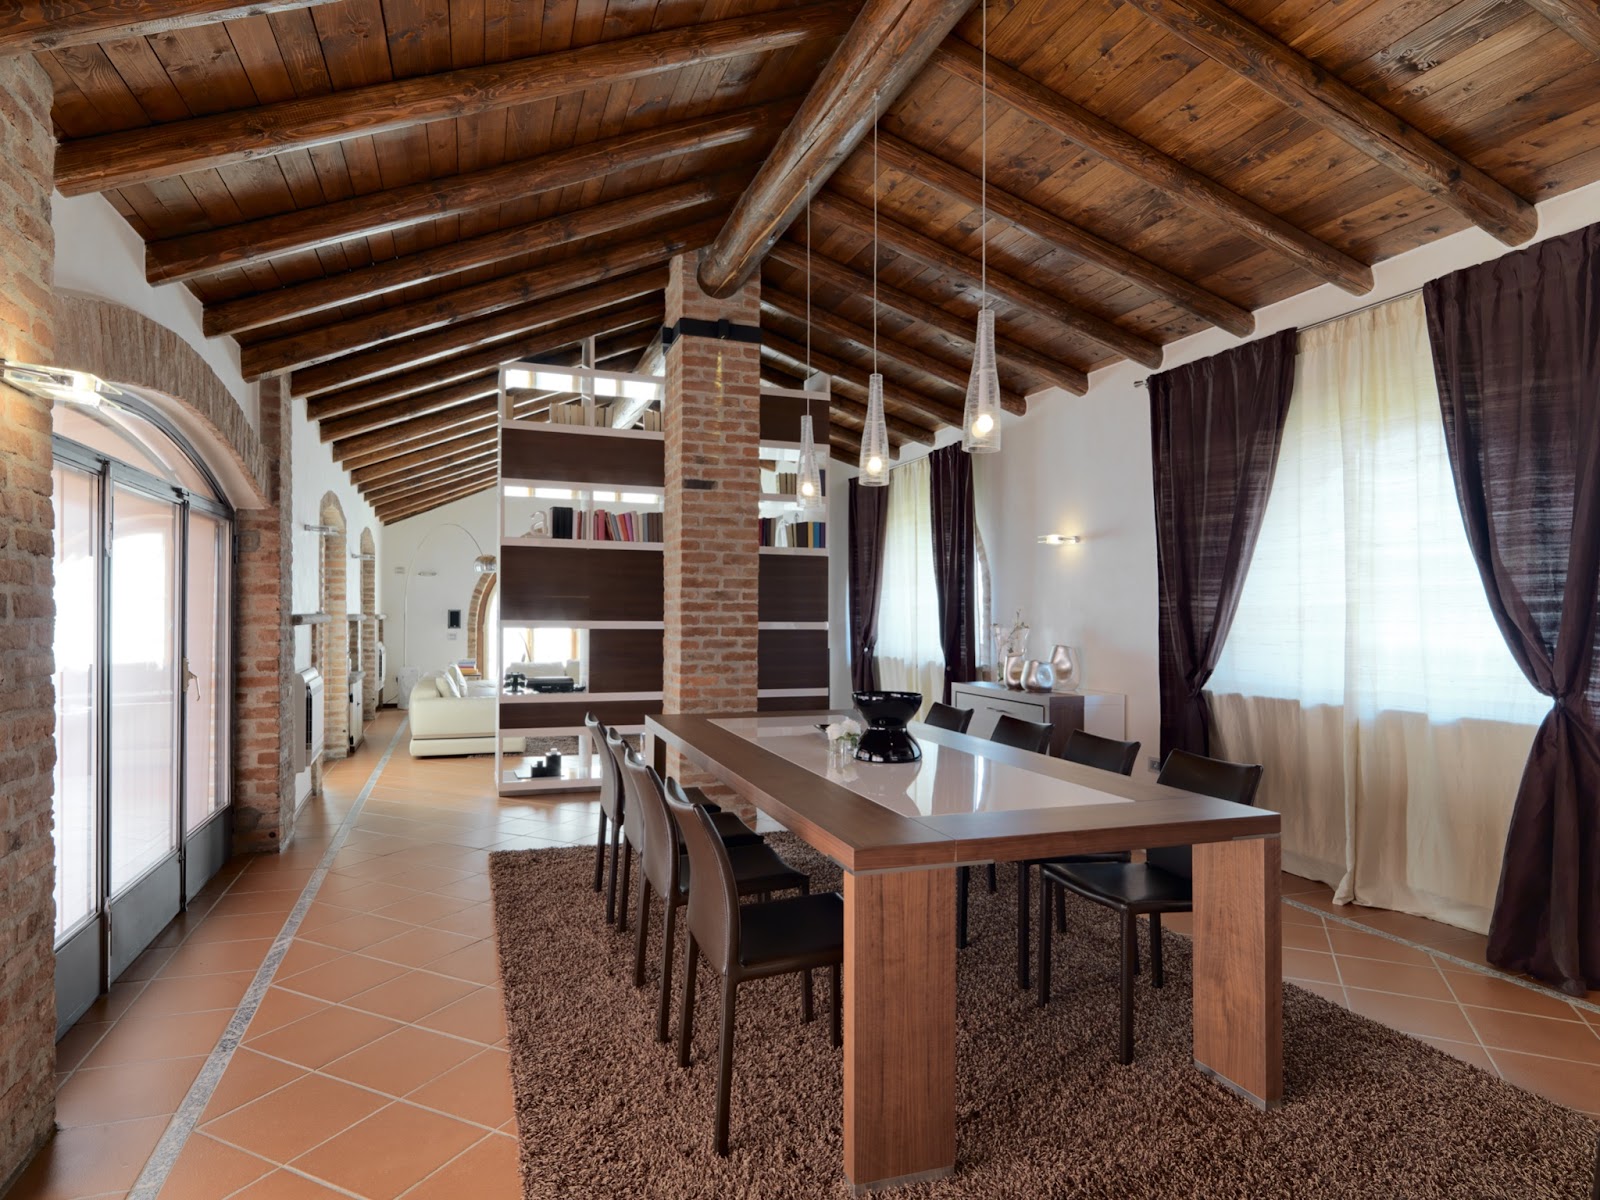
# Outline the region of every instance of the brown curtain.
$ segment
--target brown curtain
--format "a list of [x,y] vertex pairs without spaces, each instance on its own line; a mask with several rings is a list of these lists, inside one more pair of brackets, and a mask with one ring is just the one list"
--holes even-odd
[[1424,292],[1447,444],[1466,531],[1492,610],[1513,657],[1532,685],[1554,702],[1530,750],[1513,811],[1489,935],[1488,960],[1504,969],[1524,971],[1576,995],[1600,986],[1600,669],[1595,646],[1600,594],[1600,225],[1430,282]]
[[1214,669],[1232,622],[1269,495],[1293,385],[1297,331],[1289,330],[1149,378],[1157,550],[1158,554],[1160,723],[1163,754],[1175,748],[1209,755],[1212,723],[1203,690]]
[[862,487],[858,480],[850,480],[848,490],[849,527],[848,590],[851,645],[850,650],[853,690],[877,690],[879,685],[876,661],[877,628],[888,513],[888,487]]
[[974,604],[974,498],[971,457],[957,444],[952,444],[930,453],[930,491],[933,558],[941,644],[945,666],[943,702],[949,703],[951,683],[971,681],[975,675],[976,644]]

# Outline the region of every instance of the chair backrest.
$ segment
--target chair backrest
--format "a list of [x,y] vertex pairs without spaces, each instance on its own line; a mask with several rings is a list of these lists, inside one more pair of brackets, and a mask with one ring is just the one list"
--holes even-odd
[[738,957],[740,929],[737,884],[725,845],[717,834],[711,818],[704,808],[689,801],[676,779],[668,779],[667,805],[681,832],[689,863],[688,927],[701,952],[718,972],[726,974]]
[[625,836],[630,844],[642,852],[646,832],[642,824],[642,816],[630,811],[624,766],[628,747],[621,734],[614,728],[606,729],[605,742],[615,778],[619,816]]
[[962,733],[966,733],[975,710],[958,708],[935,700],[923,720],[924,723],[936,728]]
[[643,833],[643,845],[639,846],[642,870],[652,886],[662,895],[670,898],[678,885],[678,841],[658,776],[632,749],[625,749],[622,757],[626,810],[631,818],[636,813]]
[[1052,724],[1031,722],[1002,713],[998,717],[989,739],[998,744],[1042,754],[1047,753],[1052,733]]
[[620,819],[622,792],[620,771],[606,744],[606,731],[604,726],[592,712],[585,715],[585,724],[594,747],[594,752],[601,762],[600,803],[603,811],[610,820],[616,821]]
[[1123,741],[1091,734],[1081,729],[1075,729],[1070,733],[1060,757],[1067,761],[1127,776],[1131,774],[1141,747],[1140,741]]
[[[1253,805],[1263,772],[1261,765],[1235,763],[1174,749],[1169,754],[1158,777],[1158,782],[1168,786],[1246,805]],[[1189,846],[1152,848],[1147,851],[1147,861],[1153,866],[1192,879],[1192,852]]]

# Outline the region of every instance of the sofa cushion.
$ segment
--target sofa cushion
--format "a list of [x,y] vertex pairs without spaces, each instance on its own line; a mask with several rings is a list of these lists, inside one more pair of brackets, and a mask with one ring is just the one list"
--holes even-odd
[[465,696],[464,688],[459,687],[454,678],[448,670],[435,678],[441,697],[460,699]]

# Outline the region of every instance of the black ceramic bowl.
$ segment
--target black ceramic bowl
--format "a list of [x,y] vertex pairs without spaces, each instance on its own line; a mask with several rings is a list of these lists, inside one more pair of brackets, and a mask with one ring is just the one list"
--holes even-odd
[[906,763],[920,761],[920,748],[904,726],[921,707],[922,697],[919,692],[854,692],[856,706],[869,723],[869,728],[863,732],[855,756],[858,761],[882,763]]

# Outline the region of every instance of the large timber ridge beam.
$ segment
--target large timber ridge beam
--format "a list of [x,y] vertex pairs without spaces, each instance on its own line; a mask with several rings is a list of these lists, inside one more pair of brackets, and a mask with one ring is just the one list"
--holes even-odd
[[1143,290],[1237,336],[1247,337],[1254,332],[1255,320],[1251,312],[1127,250],[990,183],[985,190],[980,178],[923,150],[896,135],[884,133],[880,138],[880,156],[893,168],[977,208],[986,203],[989,213],[1082,261],[1088,262],[1136,284]]
[[[1372,268],[1158,150],[992,56],[986,65],[990,95],[1176,201],[1200,211],[1291,261],[1314,276],[1353,294],[1364,294],[1373,288]],[[933,64],[977,87],[983,86],[984,59],[979,50],[955,38],[948,38],[933,58]]]
[[[1043,317],[1101,345],[1117,355],[1151,368],[1159,368],[1164,355],[1160,346],[1105,319],[1082,310],[1065,299],[990,267],[987,272],[988,290],[1009,303]],[[877,221],[877,236],[883,245],[930,268],[965,281],[970,288],[980,286],[982,275],[979,262],[881,214]],[[871,209],[829,191],[818,195],[814,202],[819,212],[864,236],[873,236],[874,222]]]
[[70,141],[57,148],[56,187],[65,194],[76,195],[118,188],[429,122],[500,110],[697,65],[781,49],[843,33],[850,21],[851,8],[840,0],[694,25],[511,61],[374,84],[344,91]]
[[762,257],[917,74],[967,10],[973,0],[866,0],[849,30],[819,76],[798,111],[697,268],[700,287],[713,296],[728,296],[756,270]]
[[[936,304],[879,281],[876,286],[877,303],[941,332],[954,352],[970,357],[974,349],[975,318],[961,318]],[[996,334],[996,348],[1002,370],[1021,371],[1045,386],[1058,386],[1080,396],[1089,388],[1085,371],[1054,359],[1043,353]],[[809,271],[818,279],[856,295],[868,295],[874,286],[871,278],[831,259],[813,253],[808,261],[803,245],[782,240],[774,246],[767,259],[801,272]]]
[[1600,6],[1593,0],[1524,0],[1525,4],[1545,17],[1596,57],[1600,57]]
[[336,0],[255,0],[249,4],[232,0],[11,0],[0,4],[0,54],[30,53],[100,42],[136,38],[235,19],[330,4]]
[[791,99],[624,134],[475,171],[399,187],[198,232],[156,240],[146,245],[146,275],[151,284],[184,280],[361,238],[390,233],[441,217],[451,216],[525,199],[685,155],[748,143],[752,155],[775,138],[798,104]]
[[1132,4],[1173,33],[1308,120],[1324,128],[1510,246],[1524,243],[1537,232],[1537,215],[1532,205],[1478,168],[1216,0],[1131,0]]

